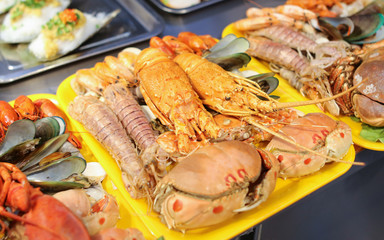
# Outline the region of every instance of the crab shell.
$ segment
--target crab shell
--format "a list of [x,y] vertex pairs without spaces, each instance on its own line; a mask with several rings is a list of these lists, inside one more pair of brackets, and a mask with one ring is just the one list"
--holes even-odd
[[361,65],[355,70],[353,84],[355,85],[364,80],[365,80],[357,89],[358,93],[353,95],[353,101],[355,108],[355,116],[360,118],[362,122],[366,123],[373,126],[380,127],[384,126],[384,84],[381,83],[384,78],[384,47],[374,49],[366,54]]
[[168,228],[183,231],[190,229],[208,226],[222,222],[230,218],[239,212],[246,211],[257,207],[260,203],[265,201],[274,189],[279,168],[279,163],[271,153],[254,147],[241,141],[233,140],[205,146],[199,149],[184,159],[169,172],[159,183],[155,192],[156,196],[154,210],[160,213],[161,220],[166,223]]
[[[346,154],[352,143],[352,135],[350,127],[343,122],[334,120],[325,114],[321,113],[309,113],[302,117],[295,120],[289,125],[285,126],[280,130],[282,134],[295,141],[298,145],[307,147],[317,152],[327,156],[339,158]],[[320,170],[328,160],[326,158],[303,150],[299,147],[286,142],[275,136],[267,146],[266,149],[272,152],[280,162],[280,172],[279,176],[283,178],[292,177],[299,177],[313,173]]]

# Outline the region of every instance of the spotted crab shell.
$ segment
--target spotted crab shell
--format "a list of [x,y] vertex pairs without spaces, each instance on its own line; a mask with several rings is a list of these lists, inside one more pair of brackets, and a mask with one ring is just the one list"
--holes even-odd
[[[321,154],[333,157],[341,157],[346,154],[352,143],[352,135],[350,127],[343,122],[334,120],[325,114],[321,113],[309,113],[303,117],[294,120],[291,124],[284,127],[280,130],[282,134],[293,140],[299,145],[312,149]],[[299,177],[313,173],[321,169],[328,160],[324,157],[310,153],[295,145],[286,142],[280,138],[274,137],[267,146],[266,149],[273,153],[280,162],[280,177],[284,178],[291,177]]]
[[381,82],[384,77],[384,48],[378,48],[371,51],[366,54],[361,65],[356,70],[354,74],[354,80],[353,84],[355,85],[364,80],[366,80],[357,88],[358,94],[353,95],[353,101],[355,108],[355,115],[361,118],[362,121],[373,126],[381,127],[384,126],[384,86]]
[[274,164],[267,163],[267,168],[275,170],[271,177],[266,178],[272,183],[266,183],[262,180],[267,190],[260,190],[266,196],[259,196],[249,199],[247,197],[250,191],[249,186],[257,181],[263,172],[264,164],[262,164],[262,157],[268,155],[262,151],[261,155],[252,145],[239,141],[227,141],[203,147],[187,157],[172,169],[159,183],[155,192],[156,196],[154,208],[169,228],[183,231],[189,229],[208,226],[222,222],[230,218],[236,214],[236,210],[243,208],[248,204],[250,205],[264,201],[274,189],[277,173],[277,167],[272,168],[271,165],[278,166],[278,161],[274,158]]

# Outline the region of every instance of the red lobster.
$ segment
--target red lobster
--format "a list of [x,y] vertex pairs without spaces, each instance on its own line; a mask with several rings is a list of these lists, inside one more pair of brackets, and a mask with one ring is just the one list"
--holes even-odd
[[[43,194],[38,188],[33,188],[29,183],[25,174],[20,171],[15,165],[8,163],[0,162],[0,216],[9,218],[24,224],[21,228],[16,227],[11,229],[11,234],[21,234],[28,237],[28,239],[90,239],[88,232],[80,219],[74,214],[62,203],[51,196]],[[0,219],[1,235],[9,227]],[[9,207],[13,211],[19,210],[19,215],[8,211],[5,207]],[[21,233],[17,232],[23,228]]]

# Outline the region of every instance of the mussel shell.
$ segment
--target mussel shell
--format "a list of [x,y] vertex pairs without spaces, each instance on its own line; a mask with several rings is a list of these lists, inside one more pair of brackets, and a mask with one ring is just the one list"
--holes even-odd
[[22,119],[12,123],[8,128],[6,135],[1,145],[0,146],[0,156],[2,156],[7,152],[13,147],[28,140],[34,139],[35,137],[36,130],[35,125],[32,120]]
[[352,20],[350,18],[346,17],[337,17],[333,18],[329,17],[319,17],[317,23],[317,25],[314,25],[315,28],[327,34],[334,40],[342,40],[344,36],[345,37],[351,34],[354,30],[354,24]]
[[279,81],[277,78],[273,77],[275,73],[271,72],[270,73],[258,74],[253,76],[247,77],[249,79],[254,81],[260,86],[261,90],[262,90],[268,94],[272,93],[279,85]]
[[225,47],[231,42],[237,38],[235,34],[229,34],[227,35],[218,42],[212,47],[209,50],[209,52],[214,52],[219,50]]
[[244,53],[236,53],[234,54],[221,57],[214,57],[208,56],[206,59],[212,62],[217,64],[227,71],[233,71],[231,70],[242,68],[242,67],[247,65],[251,60],[251,58],[248,54]]
[[369,43],[374,43],[380,41],[384,39],[384,25],[377,30],[374,36],[357,41],[351,41],[352,45],[353,44],[361,45]]
[[375,13],[377,14],[355,15],[354,15],[350,17],[353,22],[355,26],[354,31],[348,36],[344,38],[346,41],[351,42],[355,41],[360,40],[373,35],[374,34],[383,26],[384,22],[384,18],[383,14],[379,13]]
[[238,53],[244,53],[249,49],[250,45],[249,41],[245,38],[241,37],[238,37],[228,43],[226,46],[222,47],[210,52],[209,54],[204,57],[207,58],[213,58],[224,57],[232,55]]
[[33,151],[34,151],[37,144],[39,144],[39,139],[31,139],[33,140],[28,140],[15,146],[14,146],[6,152],[0,156],[0,162],[8,162],[13,164],[17,164],[19,162],[23,159],[29,154]]
[[60,181],[67,178],[73,174],[77,174],[81,173],[85,170],[86,166],[86,161],[82,158],[74,156],[70,156],[70,157],[59,159],[42,166],[36,165],[30,168],[22,171],[27,175],[28,180],[35,181]]
[[60,135],[64,133],[66,129],[66,125],[65,120],[60,117],[55,116],[51,117],[47,117],[39,119],[35,121],[36,131],[36,138],[41,138],[41,143],[42,143],[52,138]]
[[22,170],[22,171],[31,166],[36,164],[40,162],[40,160],[54,152],[58,151],[58,150],[64,143],[68,138],[70,133],[66,133],[50,139],[41,145],[34,151],[29,154],[21,161],[16,164],[16,166]]
[[84,188],[84,185],[80,183],[75,182],[71,182],[53,181],[37,181],[29,180],[30,184],[34,186],[35,187],[39,187],[42,191],[51,192],[55,192],[67,190],[72,189],[79,189]]

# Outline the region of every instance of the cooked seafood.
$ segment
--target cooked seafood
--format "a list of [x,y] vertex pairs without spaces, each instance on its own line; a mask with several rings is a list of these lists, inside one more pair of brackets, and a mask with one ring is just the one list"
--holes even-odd
[[167,165],[168,156],[169,155],[162,151],[156,141],[156,136],[142,109],[130,91],[122,83],[108,85],[103,96],[104,96],[107,104],[116,115],[129,135],[134,141],[141,151],[141,157],[145,166],[152,164],[159,170],[154,172],[164,172]]
[[135,61],[137,56],[141,50],[134,48],[126,48],[119,53],[117,58],[110,56],[106,57],[103,62],[96,63],[93,69],[81,69],[76,72],[76,75],[70,83],[73,90],[79,95],[92,94],[90,95],[102,96],[105,89],[109,84],[117,83],[121,83],[128,87],[136,87],[139,83],[133,73],[134,69],[133,65]]
[[85,41],[92,36],[113,19],[120,11],[120,9],[108,14],[101,12],[94,15],[92,14],[84,13],[76,9],[65,9],[52,18],[44,25],[40,34],[29,44],[29,49],[39,60],[43,61],[52,60],[67,54],[78,47]]
[[70,0],[52,0],[44,1],[33,0],[29,1],[21,1],[12,7],[5,17],[0,32],[0,40],[4,42],[11,43],[23,43],[31,41],[38,36],[41,30],[42,26],[46,23],[59,12],[67,8],[70,3]]
[[[0,216],[5,217],[12,220],[12,224],[8,227],[3,220],[0,220],[1,229],[0,233],[4,233],[7,229],[7,234],[10,238],[19,239],[26,236],[30,239],[77,239],[90,239],[87,230],[79,218],[61,202],[49,195],[44,195],[38,188],[34,188],[29,184],[25,175],[15,166],[9,163],[0,162],[1,182],[3,182],[0,197]],[[17,210],[17,214],[7,210],[10,208]]]
[[194,149],[190,149],[190,142],[198,140],[198,138],[205,140],[205,135],[211,138],[216,138],[219,133],[219,128],[214,121],[211,114],[205,109],[201,101],[195,91],[193,90],[188,77],[182,69],[164,53],[160,50],[155,48],[147,48],[140,53],[135,64],[135,74],[140,82],[140,89],[148,106],[164,125],[167,125],[170,129],[174,129],[178,139],[178,146],[181,153],[188,153]]
[[[283,103],[272,99],[265,93],[258,88],[257,84],[241,77],[230,74],[217,65],[195,54],[187,53],[183,53],[174,59],[187,74],[194,89],[200,97],[205,105],[221,113],[239,117],[243,120],[271,134],[291,143],[295,144],[292,140],[268,129],[258,122],[253,116],[260,116],[265,118],[264,113],[292,107],[313,104],[333,99],[342,95],[336,95],[330,98],[325,98],[313,101],[297,102],[289,102]],[[300,147],[312,153],[318,154],[312,150],[303,146]],[[257,96],[263,97],[267,100],[260,100]],[[338,161],[334,157],[332,161]]]
[[[308,59],[301,56],[299,53],[288,46],[272,41],[262,37],[255,37],[247,39],[250,41],[250,48],[247,52],[251,55],[279,65],[293,71],[294,73],[290,75],[288,79],[291,84],[292,85],[299,88],[300,92],[311,99],[320,99],[330,97],[332,97],[332,92],[328,83],[325,70],[319,67],[311,65]],[[324,102],[324,107],[319,104],[320,108],[328,110],[332,115],[339,116],[339,108],[334,100]],[[280,73],[287,73],[278,68],[274,70]],[[308,91],[308,89],[315,89],[315,91]],[[282,77],[287,77],[287,75],[282,75]]]
[[122,171],[122,178],[125,184],[127,190],[133,198],[139,198],[147,196],[150,194],[153,186],[153,180],[144,169],[132,141],[116,116],[108,106],[97,98],[93,96],[78,96],[70,104],[68,108],[69,114],[76,120],[83,124],[86,129],[102,144],[103,144],[113,157]]
[[[293,140],[298,144],[307,147],[324,155],[339,158],[345,155],[352,144],[352,137],[351,128],[344,122],[334,120],[323,113],[309,113],[302,117],[294,120],[289,124],[280,129],[281,133]],[[267,146],[266,150],[270,151],[280,162],[280,170],[279,174],[281,178],[294,177],[299,177],[313,173],[323,167],[325,163],[330,162],[328,159],[302,150],[296,146],[292,145],[277,137],[274,137]]]
[[183,231],[190,229],[208,226],[220,223],[231,218],[237,213],[253,209],[266,200],[274,189],[279,168],[279,164],[275,157],[270,153],[261,149],[256,149],[252,145],[238,141],[227,141],[203,147],[185,158],[166,175],[157,186],[155,193],[156,196],[154,210],[160,213],[161,220],[166,223],[168,228]]
[[357,88],[356,91],[352,98],[355,111],[355,116],[359,117],[361,121],[370,125],[378,127],[384,127],[384,115],[383,117],[384,109],[384,93],[383,84],[381,84],[384,74],[383,63],[384,65],[384,46],[367,52],[361,65],[356,70],[353,77],[353,85],[358,84],[363,80],[367,80]]

